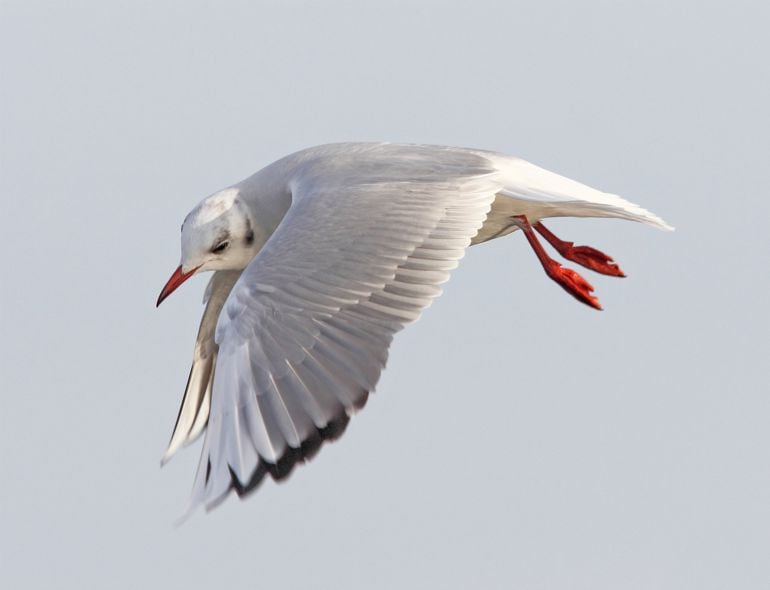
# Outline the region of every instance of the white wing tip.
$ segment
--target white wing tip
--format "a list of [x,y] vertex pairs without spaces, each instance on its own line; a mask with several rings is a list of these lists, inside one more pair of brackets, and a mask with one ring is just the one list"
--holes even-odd
[[176,518],[173,523],[174,528],[178,528],[185,524],[199,507],[200,503],[194,502],[191,500],[182,515]]
[[167,448],[163,454],[160,460],[160,466],[162,467],[170,461],[177,452],[183,445],[178,441],[172,441]]
[[608,193],[603,193],[608,200],[611,210],[615,211],[618,217],[624,218],[650,225],[665,231],[675,231],[674,227],[655,214],[635,203],[628,201],[617,195]]
[[675,227],[669,224],[660,218],[652,214],[649,219],[648,217],[647,223],[662,230],[667,231],[675,231]]
[[160,467],[162,467],[166,465],[171,459],[173,457],[174,453],[169,450],[167,450],[162,456],[160,460]]

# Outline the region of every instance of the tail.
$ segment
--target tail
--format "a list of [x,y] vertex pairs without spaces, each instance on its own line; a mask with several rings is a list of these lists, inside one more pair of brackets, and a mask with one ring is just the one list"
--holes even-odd
[[521,202],[524,207],[532,210],[535,217],[554,217],[558,216],[581,217],[606,217],[626,219],[643,223],[668,231],[675,229],[658,216],[647,210],[614,194],[605,193],[517,158],[509,157],[496,158],[497,168],[502,172],[504,188],[501,194]]

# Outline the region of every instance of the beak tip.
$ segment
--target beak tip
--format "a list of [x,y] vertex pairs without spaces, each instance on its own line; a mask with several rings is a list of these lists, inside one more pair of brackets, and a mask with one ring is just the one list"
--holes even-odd
[[161,291],[156,303],[156,308],[180,285],[196,272],[201,267],[197,267],[188,272],[183,272],[181,264],[173,274]]
[[158,308],[163,301],[167,298],[171,291],[169,290],[167,286],[162,289],[162,290],[157,298],[155,307]]

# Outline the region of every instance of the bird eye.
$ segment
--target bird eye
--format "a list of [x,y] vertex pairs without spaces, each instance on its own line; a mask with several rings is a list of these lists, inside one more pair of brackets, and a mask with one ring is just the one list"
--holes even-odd
[[229,247],[229,242],[225,240],[214,247],[211,251],[213,253],[220,253],[227,249],[228,245]]

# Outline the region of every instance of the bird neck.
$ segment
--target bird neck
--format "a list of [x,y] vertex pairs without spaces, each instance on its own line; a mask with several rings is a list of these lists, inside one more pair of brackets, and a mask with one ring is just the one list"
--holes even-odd
[[238,196],[248,210],[248,215],[255,234],[255,246],[260,249],[277,228],[283,219],[291,204],[292,199],[286,172],[271,165],[261,170],[250,177],[235,185],[238,190]]

